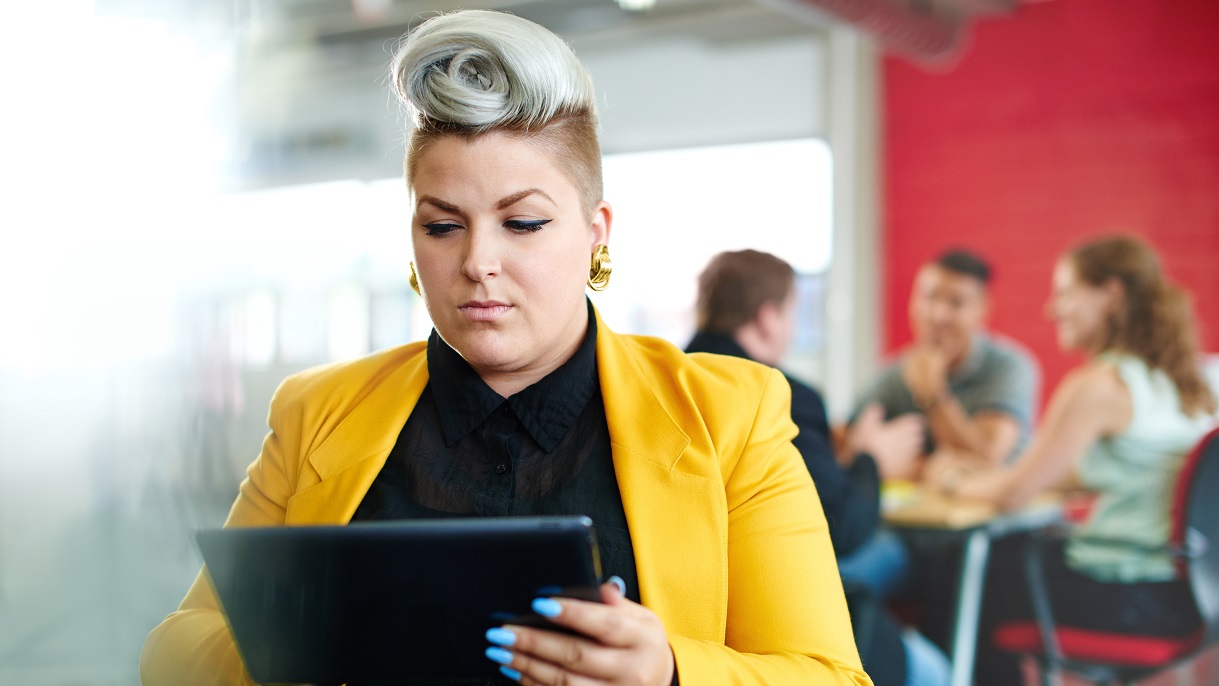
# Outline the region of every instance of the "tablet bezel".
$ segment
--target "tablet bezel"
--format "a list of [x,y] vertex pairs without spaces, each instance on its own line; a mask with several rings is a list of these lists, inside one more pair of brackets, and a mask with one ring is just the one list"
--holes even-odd
[[[485,629],[509,623],[554,627],[528,609],[533,597],[568,597],[599,601],[601,573],[592,521],[586,517],[521,517],[361,522],[343,526],[249,527],[199,530],[196,535],[212,587],[248,673],[256,682],[377,684],[445,681],[479,683],[503,681],[495,666],[483,656]],[[405,615],[425,619],[402,621]]]

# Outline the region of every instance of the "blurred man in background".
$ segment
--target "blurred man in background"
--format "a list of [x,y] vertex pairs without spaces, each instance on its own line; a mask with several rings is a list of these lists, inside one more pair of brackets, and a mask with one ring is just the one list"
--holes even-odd
[[[847,447],[868,443],[871,435],[896,418],[911,415],[922,416],[927,428],[926,453],[947,450],[988,465],[1000,464],[1018,451],[1031,431],[1041,374],[1031,355],[1014,342],[998,339],[984,329],[989,313],[990,266],[978,256],[962,250],[951,250],[921,267],[916,276],[909,305],[909,317],[914,339],[860,399],[847,438]],[[917,464],[902,463],[909,470],[882,471],[882,478],[914,478],[917,474]]]
[[[844,581],[864,667],[878,686],[906,686],[947,683],[948,663],[942,652],[913,630],[903,630],[880,609],[872,583],[855,579],[840,564],[856,555],[868,561],[868,568],[904,569],[905,559],[882,559],[895,548],[876,537],[879,525],[879,482],[881,472],[911,472],[923,439],[921,423],[914,417],[885,423],[877,419],[853,442],[854,453],[840,463],[832,447],[824,401],[815,389],[785,373],[792,392],[792,417],[800,432],[792,441],[802,455],[820,497]],[[792,342],[796,327],[795,273],[790,264],[772,254],[751,250],[716,254],[699,277],[697,308],[698,330],[686,349],[689,353],[713,353],[747,358],[776,368]]]

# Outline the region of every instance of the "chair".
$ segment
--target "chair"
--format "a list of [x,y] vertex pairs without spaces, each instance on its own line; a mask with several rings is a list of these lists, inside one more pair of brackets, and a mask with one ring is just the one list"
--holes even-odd
[[1059,672],[1067,672],[1101,684],[1130,684],[1188,660],[1219,639],[1219,428],[1204,437],[1190,453],[1178,478],[1174,494],[1172,515],[1173,529],[1168,549],[1176,559],[1179,572],[1189,583],[1202,623],[1196,634],[1185,638],[1169,638],[1110,633],[1055,625],[1040,561],[1041,544],[1035,542],[1028,546],[1025,560],[1036,621],[1012,622],[999,626],[993,638],[1000,649],[1036,656],[1044,685],[1059,684]]

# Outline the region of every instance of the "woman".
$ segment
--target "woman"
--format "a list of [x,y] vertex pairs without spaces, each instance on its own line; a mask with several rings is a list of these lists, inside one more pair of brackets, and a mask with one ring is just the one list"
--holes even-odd
[[[1194,326],[1187,296],[1165,280],[1156,254],[1141,241],[1128,237],[1107,237],[1089,242],[1066,254],[1055,267],[1050,312],[1057,325],[1059,347],[1088,354],[1088,362],[1066,376],[1052,396],[1041,426],[1023,455],[1010,467],[972,475],[951,462],[937,465],[929,476],[942,490],[956,497],[989,501],[1007,509],[1019,508],[1040,492],[1064,484],[1078,485],[1098,493],[1090,518],[1066,544],[1048,557],[1047,572],[1056,621],[1073,626],[1171,636],[1192,633],[1198,620],[1182,609],[1192,607],[1187,586],[1177,578],[1168,553],[1152,551],[1169,543],[1171,494],[1185,455],[1212,425],[1216,402],[1197,365]],[[995,552],[984,608],[983,627],[1032,614],[1016,549]],[[1020,683],[1015,658],[990,648],[979,653],[977,682],[999,686]],[[1103,545],[1096,538],[1128,542],[1130,546]]]
[[[864,684],[823,515],[792,438],[787,385],[781,374],[758,365],[716,356],[688,356],[660,340],[616,335],[605,327],[584,295],[584,283],[604,288],[610,272],[607,248],[613,212],[603,198],[592,81],[568,46],[550,32],[525,20],[497,12],[467,11],[432,18],[413,31],[393,62],[393,83],[415,115],[404,166],[414,209],[412,283],[422,296],[436,328],[430,339],[286,379],[272,403],[269,434],[229,516],[229,526],[342,523],[355,519],[586,513],[597,523],[604,569],[622,579],[602,587],[603,604],[546,598],[537,608],[579,636],[512,626],[489,631],[488,655],[507,677],[528,684],[813,683]],[[207,583],[197,579],[180,608],[149,635],[141,662],[144,684],[240,684],[248,681]]]

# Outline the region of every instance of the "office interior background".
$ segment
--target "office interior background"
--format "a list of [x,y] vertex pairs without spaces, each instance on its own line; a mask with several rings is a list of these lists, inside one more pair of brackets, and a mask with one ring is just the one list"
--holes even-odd
[[779,254],[799,270],[800,327],[788,368],[824,389],[834,419],[848,414],[855,393],[909,336],[905,307],[916,266],[948,246],[968,246],[996,263],[992,326],[1031,347],[1043,365],[1047,390],[1077,361],[1058,352],[1043,312],[1054,255],[1087,236],[1118,230],[1137,232],[1158,246],[1171,275],[1193,292],[1206,351],[1219,350],[1219,5],[1205,0],[852,0],[658,0],[650,9],[612,0],[64,0],[7,5],[0,71],[4,85],[0,279],[0,683],[95,686],[137,683],[138,654],[145,634],[177,604],[200,566],[190,532],[221,523],[264,433],[266,406],[279,380],[298,369],[425,337],[430,326],[421,302],[407,287],[409,209],[401,174],[404,117],[386,87],[388,53],[403,31],[434,12],[474,6],[508,10],[542,23],[568,39],[591,71],[600,95],[607,198],[614,206],[614,282],[593,300],[617,331],[658,335],[682,346],[692,332],[695,276],[711,254],[750,246]]

